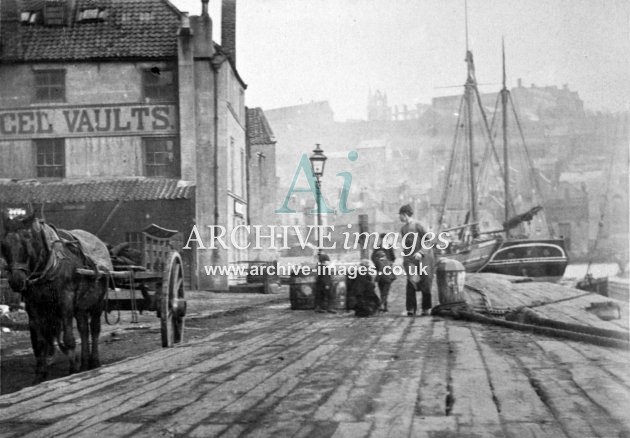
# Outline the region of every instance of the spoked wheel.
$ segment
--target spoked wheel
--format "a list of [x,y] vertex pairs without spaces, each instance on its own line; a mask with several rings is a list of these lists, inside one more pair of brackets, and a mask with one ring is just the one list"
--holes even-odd
[[184,295],[184,283],[183,266],[181,256],[176,252],[171,252],[168,257],[163,277],[160,301],[161,335],[163,347],[171,347],[175,344],[183,341],[184,324],[186,309],[186,303]]

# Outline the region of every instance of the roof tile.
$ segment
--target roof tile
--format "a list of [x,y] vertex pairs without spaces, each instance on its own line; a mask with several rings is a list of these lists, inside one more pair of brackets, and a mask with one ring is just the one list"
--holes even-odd
[[82,179],[46,182],[34,180],[15,181],[11,180],[0,180],[0,204],[49,203],[81,203],[86,202],[133,201],[192,199],[195,193],[195,184],[188,181],[170,179],[150,178],[123,178],[121,179],[87,180]]
[[[179,12],[171,4],[164,0],[77,0],[74,10],[70,11],[71,19],[68,26],[47,27],[42,24],[23,25],[18,22],[20,12],[41,10],[43,2],[28,0],[4,0],[4,5],[0,9],[2,24],[0,28],[2,45],[1,60],[8,61],[39,61],[82,60],[112,58],[148,58],[175,57],[177,53],[177,31],[179,27]],[[106,8],[109,12],[108,17],[103,22],[76,22],[77,12],[90,7]]]
[[247,136],[250,144],[272,144],[276,142],[274,135],[262,109],[258,107],[256,108],[247,108]]

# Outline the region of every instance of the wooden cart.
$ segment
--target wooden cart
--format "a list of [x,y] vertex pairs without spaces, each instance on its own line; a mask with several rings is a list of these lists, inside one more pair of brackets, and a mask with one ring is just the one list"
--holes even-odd
[[[186,304],[184,289],[184,270],[181,256],[173,247],[171,239],[179,232],[152,224],[139,233],[129,233],[126,238],[130,247],[140,251],[142,255],[142,265],[115,266],[114,271],[108,274],[112,279],[113,287],[105,301],[105,320],[111,324],[109,314],[117,311],[118,317],[114,323],[119,322],[121,310],[132,310],[132,322],[137,322],[137,312],[155,311],[161,322],[162,347],[171,347],[175,344],[183,341]],[[82,274],[90,275],[90,270],[80,270]]]

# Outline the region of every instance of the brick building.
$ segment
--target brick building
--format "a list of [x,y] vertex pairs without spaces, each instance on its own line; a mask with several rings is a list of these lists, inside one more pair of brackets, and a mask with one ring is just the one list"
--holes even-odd
[[[165,0],[3,0],[0,4],[0,200],[2,208],[23,207],[30,203],[59,227],[87,229],[113,244],[124,240],[127,232],[139,231],[151,223],[180,231],[179,245],[186,241],[195,223],[205,244],[210,243],[210,225],[220,225],[230,231],[247,220],[246,147],[244,93],[246,86],[235,68],[235,0],[223,0],[222,47],[213,42],[213,23],[208,13],[208,0],[201,0],[202,15],[190,17]],[[193,288],[227,291],[227,276],[206,277],[202,266],[234,263],[246,256],[232,248],[224,249],[219,246],[216,250],[182,249]]]

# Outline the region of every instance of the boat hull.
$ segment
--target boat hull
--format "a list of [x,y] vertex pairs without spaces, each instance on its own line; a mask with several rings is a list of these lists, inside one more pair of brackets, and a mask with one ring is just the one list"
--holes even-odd
[[562,277],[569,262],[564,246],[564,241],[560,239],[535,240],[531,239],[511,239],[503,242],[481,271],[508,275],[529,277],[541,281],[559,281]]
[[462,264],[467,272],[472,273],[479,272],[488,262],[493,253],[501,246],[502,238],[489,238],[491,239],[478,240],[466,245],[451,244],[447,249],[437,254],[437,258],[445,258],[457,260]]

